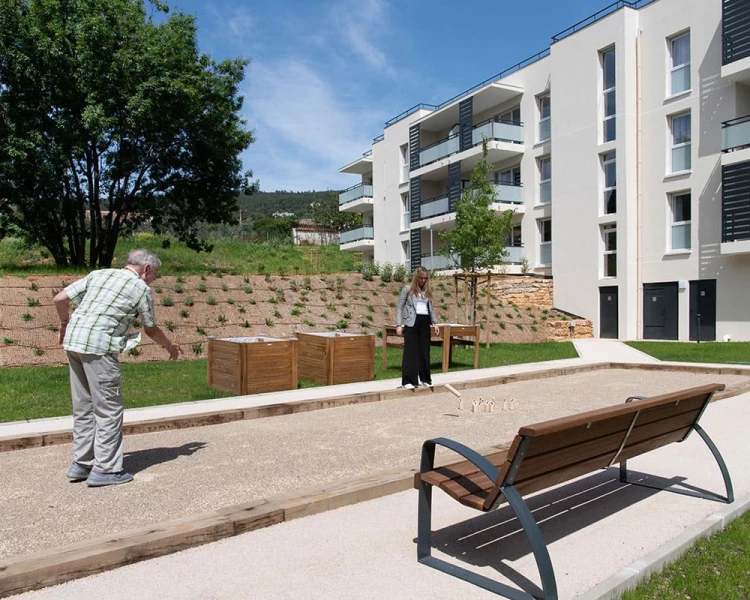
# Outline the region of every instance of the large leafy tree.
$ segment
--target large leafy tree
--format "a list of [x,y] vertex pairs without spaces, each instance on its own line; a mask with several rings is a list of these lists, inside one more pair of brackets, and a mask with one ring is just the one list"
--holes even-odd
[[[490,179],[492,167],[487,160],[487,140],[483,139],[483,155],[472,171],[469,188],[463,191],[462,195],[456,206],[456,222],[454,228],[440,234],[441,239],[445,242],[445,253],[450,259],[454,267],[468,274],[477,274],[483,271],[488,272],[504,262],[507,257],[507,236],[512,228],[513,218],[513,210],[506,210],[499,214],[490,206],[496,201],[497,195],[493,184]],[[477,296],[476,277],[471,277],[467,279],[469,287],[469,311],[473,323]]]
[[1,0],[0,5],[0,231],[9,226],[47,247],[58,265],[110,266],[118,235],[148,220],[156,231],[169,230],[196,250],[204,248],[196,233],[196,222],[216,223],[232,219],[239,190],[252,191],[251,172],[243,173],[239,155],[254,139],[239,114],[243,99],[237,94],[248,61],[238,58],[217,63],[197,50],[195,19],[180,13],[162,17],[169,10],[161,0],[152,0],[147,7],[142,0]]

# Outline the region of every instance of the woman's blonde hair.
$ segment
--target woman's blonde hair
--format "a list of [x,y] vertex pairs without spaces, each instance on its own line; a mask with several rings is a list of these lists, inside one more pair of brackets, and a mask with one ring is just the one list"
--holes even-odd
[[[432,299],[429,283],[429,272],[424,266],[420,266],[415,269],[411,283],[409,293],[410,295],[415,296],[420,295],[418,294],[423,293],[430,299]],[[426,276],[428,278],[423,287],[421,287],[418,280],[420,276]]]

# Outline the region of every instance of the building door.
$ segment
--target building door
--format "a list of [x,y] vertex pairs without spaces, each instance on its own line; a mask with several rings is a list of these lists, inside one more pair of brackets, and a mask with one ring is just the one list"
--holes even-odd
[[599,317],[600,323],[599,338],[616,339],[619,337],[618,320],[619,315],[618,310],[618,286],[599,287],[599,296],[600,312]]
[[644,322],[643,339],[678,340],[678,282],[666,282],[662,283],[644,284],[644,306],[643,314]]
[[716,337],[716,279],[708,280],[690,281],[690,324],[689,339],[700,341],[715,341]]

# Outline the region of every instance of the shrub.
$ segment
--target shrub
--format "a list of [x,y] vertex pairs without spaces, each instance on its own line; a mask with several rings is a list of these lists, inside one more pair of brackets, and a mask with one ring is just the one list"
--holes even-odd
[[282,316],[278,309],[277,308],[274,312],[274,317],[278,319],[280,319]]
[[202,343],[200,342],[193,342],[191,346],[192,350],[194,354],[198,355],[202,354]]
[[3,338],[3,343],[6,345],[11,345],[17,342],[16,341],[16,340],[12,338],[6,337]]
[[41,304],[40,303],[39,299],[27,297],[27,303],[29,307],[37,307]]
[[176,277],[176,283],[179,284],[184,284],[185,281],[183,275],[182,277],[181,275]]
[[199,335],[206,336],[207,334],[205,329],[199,326],[197,326],[196,329],[196,331]]
[[155,293],[159,294],[162,293],[162,289],[161,286],[157,285],[153,287],[155,288],[154,289]]
[[308,319],[307,319],[303,321],[304,324],[309,327],[315,327],[316,324],[310,320]]
[[226,283],[222,283],[221,287],[222,291],[226,292],[228,291],[228,287]]
[[207,304],[213,306],[217,304],[217,300],[216,299],[213,295],[209,295],[208,297],[207,295],[206,302]]
[[180,316],[183,318],[188,318],[189,316],[189,311],[182,309],[180,312]]
[[248,320],[245,320],[239,325],[244,328],[248,328],[252,326],[251,325]]
[[344,318],[350,320],[351,320],[352,316],[352,313],[350,312],[345,312],[343,315]]
[[162,305],[166,307],[169,307],[173,305],[173,300],[171,296],[167,295],[162,298]]
[[268,327],[272,327],[274,324],[274,320],[269,317],[268,316],[265,320],[265,323]]
[[336,323],[336,329],[344,329],[348,328],[349,322],[343,318]]
[[392,264],[387,262],[381,267],[380,277],[382,282],[391,282],[393,277],[393,272],[394,268]]
[[243,306],[239,305],[238,304],[237,310],[239,314],[243,314],[247,311],[246,310]]
[[33,291],[37,291],[38,289],[38,285],[36,282],[32,282],[29,289]]
[[184,304],[189,307],[194,305],[194,301],[192,296],[189,295],[184,298]]
[[50,331],[56,332],[59,331],[59,327],[58,327],[54,325],[48,325],[46,329]]
[[205,283],[201,282],[200,282],[197,287],[198,291],[204,293],[207,291],[207,287]]
[[403,282],[406,277],[406,267],[402,264],[398,264],[393,271],[393,280],[399,282]]
[[362,273],[363,279],[367,281],[373,281],[374,277],[377,273],[377,269],[374,262],[367,262],[363,264]]
[[29,313],[27,312],[22,314],[22,319],[27,322],[32,320],[33,318],[33,316]]
[[295,308],[291,310],[290,314],[295,317],[300,315],[301,313],[300,309],[296,308]]
[[141,354],[141,350],[139,348],[135,347],[128,350],[128,355],[135,357],[139,356]]
[[168,331],[172,332],[175,330],[175,326],[173,322],[170,320],[166,320],[165,322],[165,326]]
[[234,299],[230,297],[227,297],[226,302],[231,305],[234,304]]
[[173,288],[174,292],[179,294],[182,293],[183,293],[183,288],[182,284],[178,283],[176,283]]
[[246,294],[251,294],[253,291],[252,287],[250,285],[246,285],[243,289]]

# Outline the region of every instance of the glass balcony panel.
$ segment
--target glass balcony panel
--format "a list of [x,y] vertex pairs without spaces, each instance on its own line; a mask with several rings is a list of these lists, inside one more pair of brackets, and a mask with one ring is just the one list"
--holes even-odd
[[551,118],[547,117],[539,121],[539,142],[545,141],[550,139],[551,135]]
[[506,248],[508,255],[506,259],[508,263],[517,264],[521,264],[523,260],[524,254],[523,247],[515,246],[510,246]]
[[374,228],[371,226],[366,226],[364,227],[340,233],[340,244],[344,244],[362,240],[374,240]]
[[539,248],[539,264],[544,265],[551,265],[552,248],[551,243],[547,244],[541,244]]
[[421,265],[431,271],[436,270],[444,270],[453,268],[452,262],[448,257],[436,254],[432,255],[426,254],[421,256]]
[[430,147],[420,152],[420,167],[440,159],[455,153],[459,151],[459,140],[457,135],[440,143]]
[[551,181],[540,182],[539,193],[540,191],[539,204],[547,204],[551,203]]
[[372,197],[373,195],[372,185],[364,184],[360,184],[342,192],[339,196],[339,204],[342,205],[364,197]]
[[522,195],[522,188],[521,186],[506,184],[495,184],[496,198],[496,202],[503,203],[522,204],[523,200]]
[[402,168],[402,177],[401,182],[408,182],[410,178],[409,176],[410,174],[410,169],[408,164],[404,164]]
[[405,230],[409,229],[411,222],[410,216],[411,218],[411,216],[409,212],[404,212],[406,213],[402,213],[402,228],[401,226],[402,231]]
[[744,121],[728,125],[722,128],[722,150],[724,151],[739,147],[750,145],[750,118],[746,118]]
[[691,144],[681,146],[672,149],[672,172],[677,172],[689,170],[691,169]]
[[421,204],[420,211],[420,219],[424,219],[435,216],[449,213],[449,206],[448,197],[444,196],[436,199],[429,200]]
[[495,121],[481,124],[472,131],[472,142],[475,146],[481,144],[483,136],[491,140],[493,139],[498,140],[523,143],[523,126],[510,123],[494,122]]
[[685,65],[672,71],[671,76],[671,93],[674,95],[688,90],[691,88],[690,73],[690,65]]
[[691,232],[691,227],[689,222],[685,224],[675,225],[672,226],[672,250],[691,249],[691,244],[690,238]]

